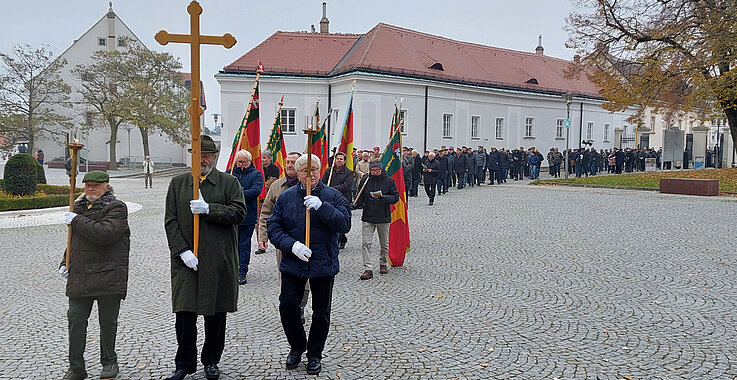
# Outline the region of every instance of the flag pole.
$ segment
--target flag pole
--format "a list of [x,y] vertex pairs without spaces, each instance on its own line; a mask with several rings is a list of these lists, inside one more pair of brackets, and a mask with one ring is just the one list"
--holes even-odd
[[[259,60],[256,72],[256,76],[251,94],[244,119],[247,124],[247,122],[252,108],[254,96],[257,89],[260,76],[263,72],[263,64]],[[232,149],[238,150],[242,144],[246,129],[245,126],[241,126],[239,135],[236,146]],[[234,159],[230,166],[225,171],[230,170],[232,174],[232,170],[235,165],[235,161]],[[231,152],[232,155],[235,152]]]
[[[76,177],[77,167],[78,151],[83,148],[84,144],[79,144],[75,137],[75,143],[68,143],[68,147],[72,152],[72,166],[70,176],[69,210],[69,212],[74,212],[74,203],[75,199],[74,196],[76,185]],[[68,226],[67,245],[65,261],[66,268],[68,271],[70,267],[72,232],[72,227],[70,223]]]
[[[310,122],[304,132],[307,136],[308,147],[307,152],[307,174],[305,190],[306,192],[306,196],[311,196],[312,178],[311,174],[312,166],[312,154],[311,150],[313,135],[317,132],[310,119]],[[309,249],[310,245],[310,232],[311,228],[310,213],[310,209],[306,207],[305,216],[306,214],[305,229],[306,233],[305,238],[305,244]]]

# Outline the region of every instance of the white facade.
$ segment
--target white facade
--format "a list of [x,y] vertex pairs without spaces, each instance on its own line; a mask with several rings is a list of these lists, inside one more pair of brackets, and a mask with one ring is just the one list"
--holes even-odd
[[[110,161],[109,148],[110,132],[106,124],[90,130],[82,130],[88,110],[79,91],[80,87],[78,80],[72,76],[71,71],[77,65],[87,65],[92,63],[91,55],[96,51],[104,49],[112,50],[125,49],[120,43],[121,39],[128,38],[141,43],[132,31],[111,10],[61,54],[59,58],[66,59],[67,64],[60,72],[62,79],[72,87],[70,97],[75,105],[71,108],[57,107],[58,113],[70,116],[74,125],[73,130],[59,129],[62,134],[71,134],[72,138],[78,137],[84,148],[79,155],[93,162]],[[149,137],[150,154],[158,165],[159,160],[171,162],[175,164],[188,164],[190,160],[186,148],[171,141],[166,135],[160,136],[158,132],[153,132]],[[119,162],[126,156],[143,156],[142,138],[138,127],[122,124],[118,131],[116,151],[116,155]],[[66,141],[56,141],[48,137],[37,140],[36,149],[43,149],[47,161],[57,158],[64,158],[66,152],[65,145]]]
[[[316,97],[320,97],[320,114],[325,116],[329,104],[338,111],[337,120],[333,114],[330,143],[331,149],[338,145],[352,82],[356,80],[354,100],[354,148],[369,149],[375,146],[385,147],[389,140],[389,131],[395,100],[402,99],[402,109],[406,111],[403,145],[415,148],[419,151],[444,146],[492,147],[509,149],[534,146],[544,154],[552,147],[566,148],[565,129],[560,137],[556,137],[558,120],[566,119],[566,102],[559,96],[524,91],[496,89],[445,83],[438,81],[362,73],[352,73],[331,78],[288,77],[261,75],[259,88],[261,140],[262,150],[268,140],[279,100],[284,95],[284,108],[295,109],[296,133],[284,135],[287,151],[304,151],[306,140],[303,130],[308,116],[314,112]],[[629,114],[621,112],[612,113],[601,108],[602,100],[574,98],[571,108],[570,148],[577,148],[582,139],[578,127],[582,125],[583,138],[587,138],[587,126],[591,123],[593,147],[598,150],[614,147],[614,127],[623,127]],[[254,75],[218,74],[216,78],[220,84],[223,121],[223,139],[229,144],[242,120],[253,87]],[[224,147],[219,160],[219,168],[225,167],[231,147]],[[471,135],[472,118],[479,124],[476,136]],[[531,120],[531,137],[525,137],[526,125]],[[497,136],[497,119],[501,119],[500,136]],[[608,127],[608,136],[603,135]]]

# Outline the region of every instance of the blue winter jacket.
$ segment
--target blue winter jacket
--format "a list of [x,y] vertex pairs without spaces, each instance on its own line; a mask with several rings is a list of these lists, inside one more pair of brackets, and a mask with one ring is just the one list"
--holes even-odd
[[236,166],[233,169],[233,174],[239,182],[243,190],[247,211],[245,218],[240,225],[252,225],[256,224],[258,218],[257,207],[258,198],[262,190],[264,181],[262,173],[257,170],[252,163],[247,169],[241,169]]
[[267,222],[267,229],[269,240],[275,247],[283,252],[283,256],[280,266],[280,272],[306,278],[335,276],[339,271],[338,248],[339,234],[349,232],[351,225],[351,213],[349,203],[340,192],[319,182],[311,193],[322,201],[322,205],[316,210],[311,210],[310,214],[311,228],[311,240],[310,247],[312,254],[308,262],[302,261],[292,253],[292,247],[295,241],[305,242],[305,208],[304,203],[305,191],[301,185],[294,186],[284,191],[279,197],[273,207],[271,216]]

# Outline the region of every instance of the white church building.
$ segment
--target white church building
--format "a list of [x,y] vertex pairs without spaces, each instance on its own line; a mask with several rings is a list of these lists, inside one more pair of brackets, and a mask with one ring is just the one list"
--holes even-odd
[[[330,107],[334,111],[329,130],[331,148],[338,145],[352,82],[356,82],[354,100],[354,146],[361,150],[387,144],[395,101],[401,99],[405,117],[403,144],[421,151],[443,146],[501,148],[535,147],[545,154],[551,147],[566,149],[566,128],[567,106],[565,94],[571,94],[569,140],[570,148],[578,148],[583,139],[599,150],[621,145],[615,132],[631,129],[626,120],[633,112],[609,112],[601,107],[604,100],[596,87],[585,75],[569,79],[564,73],[573,62],[544,55],[544,47],[538,46],[534,52],[515,51],[454,40],[382,23],[363,34],[329,33],[327,18],[323,17],[319,32],[277,32],[224,68],[216,77],[221,86],[221,106],[224,142],[234,135],[245,113],[259,61],[263,62],[264,72],[259,79],[261,142],[267,142],[279,100],[284,95],[281,117],[287,151],[304,151],[307,117],[313,113],[316,99],[320,99],[320,114],[325,115]],[[226,158],[221,155],[220,167]]]
[[[103,166],[110,161],[109,152],[110,128],[104,125],[91,129],[85,127],[92,123],[100,123],[90,116],[79,91],[81,87],[78,80],[70,72],[77,65],[92,64],[92,54],[99,50],[106,49],[112,51],[126,48],[126,38],[143,44],[138,38],[113,11],[111,3],[108,12],[69,46],[58,58],[66,60],[67,64],[60,71],[61,78],[72,87],[70,97],[76,106],[70,108],[58,107],[58,112],[71,117],[74,125],[71,130],[59,130],[60,134],[78,138],[85,148],[79,154],[91,163],[97,163]],[[190,165],[190,156],[185,147],[172,142],[166,135],[161,136],[157,131],[149,135],[150,155],[157,166],[176,165]],[[141,135],[137,126],[123,123],[119,129],[116,144],[116,160],[124,164],[129,161],[140,163],[143,159],[143,148]],[[36,147],[44,151],[48,163],[54,158],[64,158],[66,153],[65,141],[58,141],[48,138],[37,140]],[[189,76],[185,72],[185,79]]]

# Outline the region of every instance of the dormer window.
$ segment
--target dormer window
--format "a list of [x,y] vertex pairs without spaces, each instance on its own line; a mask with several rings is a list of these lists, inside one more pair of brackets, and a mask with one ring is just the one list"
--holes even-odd
[[525,83],[529,84],[533,84],[537,85],[539,84],[536,78],[530,78],[530,79],[525,82]]
[[429,69],[439,70],[440,71],[444,71],[443,65],[439,62],[436,62],[429,66]]

